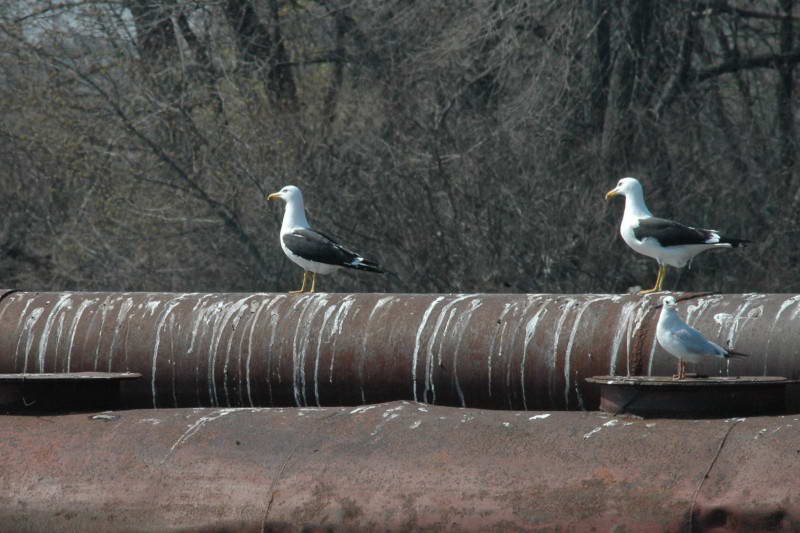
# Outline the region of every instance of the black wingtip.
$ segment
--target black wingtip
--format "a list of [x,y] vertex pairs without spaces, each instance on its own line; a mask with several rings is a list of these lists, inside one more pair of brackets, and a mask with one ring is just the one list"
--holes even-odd
[[727,238],[723,238],[720,242],[731,244],[731,246],[735,248],[738,247],[744,247],[753,242],[753,241],[747,239]]
[[387,274],[388,272],[375,262],[365,259],[361,259],[345,266],[359,270],[381,274]]
[[728,354],[727,352],[726,358],[735,358],[733,359],[739,358],[743,358],[750,357],[750,355],[744,353],[728,350]]

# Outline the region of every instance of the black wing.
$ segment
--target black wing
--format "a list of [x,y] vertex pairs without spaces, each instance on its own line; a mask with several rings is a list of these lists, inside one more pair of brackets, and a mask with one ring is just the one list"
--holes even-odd
[[639,220],[639,225],[633,231],[635,236],[638,240],[642,240],[646,238],[654,238],[663,246],[669,246],[699,244],[712,244],[720,242],[720,236],[715,230],[699,229],[687,226],[674,221],[653,217]]
[[297,229],[290,233],[283,235],[283,242],[290,251],[306,260],[333,265],[350,266],[359,256],[355,253],[340,245],[324,234],[310,228],[308,229]]

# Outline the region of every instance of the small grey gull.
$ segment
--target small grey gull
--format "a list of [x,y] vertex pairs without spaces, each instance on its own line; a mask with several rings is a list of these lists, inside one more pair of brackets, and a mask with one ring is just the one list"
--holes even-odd
[[689,326],[679,317],[676,307],[676,299],[672,296],[665,296],[662,300],[662,308],[657,325],[656,336],[659,344],[669,353],[678,359],[678,370],[677,379],[684,379],[686,375],[685,368],[685,361],[696,363],[707,358],[715,358],[726,359],[748,356],[745,354],[726,349],[713,342],[708,340],[697,330]]
[[666,274],[667,265],[681,269],[698,254],[709,249],[738,247],[752,241],[721,235],[717,230],[694,228],[671,220],[654,217],[645,204],[642,186],[636,178],[627,177],[620,180],[615,188],[608,192],[605,197],[608,200],[618,195],[625,195],[625,208],[620,227],[620,233],[623,239],[634,251],[657,260],[660,265],[655,285],[652,289],[640,291],[640,295],[661,291]]
[[298,293],[306,292],[308,274],[312,274],[311,289],[307,292],[316,292],[316,274],[328,274],[340,268],[349,268],[378,273],[387,273],[378,264],[341,245],[328,235],[311,228],[306,218],[302,192],[297,186],[287,185],[278,192],[268,195],[267,200],[282,199],[286,205],[280,232],[280,243],[284,252],[289,259],[304,269],[303,281],[301,289],[289,292]]

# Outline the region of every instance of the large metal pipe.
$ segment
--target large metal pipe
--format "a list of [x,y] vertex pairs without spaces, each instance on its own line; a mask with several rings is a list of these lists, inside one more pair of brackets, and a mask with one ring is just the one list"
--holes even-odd
[[344,408],[234,409],[226,408],[138,410],[50,417],[0,416],[0,530],[20,532],[115,532],[408,531],[689,531],[732,531],[800,531],[800,492],[796,491],[800,420],[790,416],[703,420],[650,420],[614,418],[595,412],[495,412],[397,402],[389,404]]
[[[653,342],[660,296],[610,295],[546,295],[471,294],[449,295],[382,294],[220,294],[11,292],[0,297],[0,372],[131,371],[144,375],[136,384],[123,384],[122,403],[128,407],[229,406],[291,406],[352,405],[404,399],[457,406],[509,409],[595,409],[598,404],[598,391],[583,379],[597,374],[672,375],[676,361]],[[800,377],[800,295],[770,294],[680,294],[679,311],[688,322],[722,344],[753,355],[745,360],[702,363],[697,370],[712,375],[771,375],[792,378]]]

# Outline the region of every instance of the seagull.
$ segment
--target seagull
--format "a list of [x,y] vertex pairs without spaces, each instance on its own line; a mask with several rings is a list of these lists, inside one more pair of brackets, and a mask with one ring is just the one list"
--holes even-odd
[[278,192],[268,195],[267,200],[282,199],[286,205],[280,233],[280,243],[284,252],[289,259],[304,269],[303,280],[301,289],[289,292],[294,293],[306,292],[307,279],[310,273],[312,278],[310,292],[316,292],[316,274],[328,274],[340,268],[350,268],[378,273],[387,273],[378,264],[339,244],[327,235],[311,228],[306,218],[302,192],[297,186],[287,185]]
[[748,356],[745,354],[726,349],[706,339],[700,332],[686,324],[679,316],[676,309],[676,299],[672,296],[665,296],[662,300],[662,308],[657,325],[656,336],[659,344],[669,353],[678,359],[678,374],[673,378],[682,379],[686,378],[685,365],[686,360],[696,363],[705,358],[712,357],[728,359]]
[[667,265],[682,268],[701,252],[716,248],[734,248],[752,241],[723,236],[717,230],[694,228],[671,220],[654,217],[645,205],[642,187],[638,180],[632,177],[627,177],[620,180],[615,188],[608,192],[605,197],[608,200],[619,195],[625,196],[625,208],[620,227],[620,233],[623,239],[634,251],[657,260],[660,265],[655,285],[652,289],[640,291],[639,295],[661,291],[666,274]]

